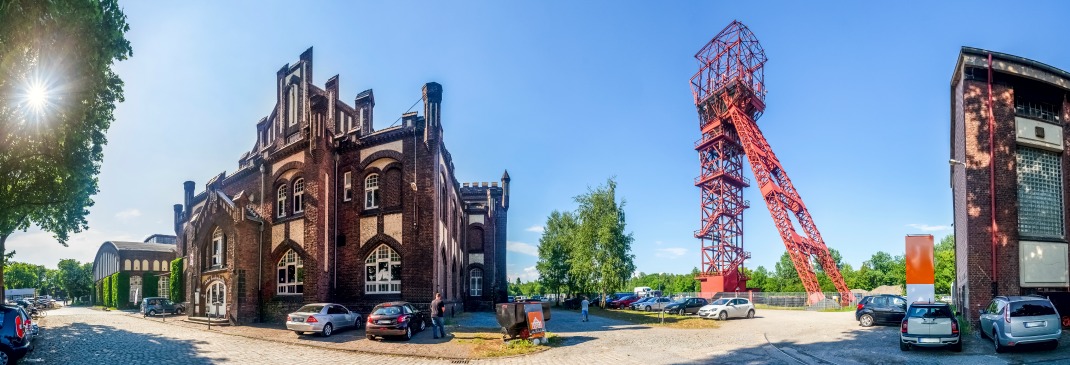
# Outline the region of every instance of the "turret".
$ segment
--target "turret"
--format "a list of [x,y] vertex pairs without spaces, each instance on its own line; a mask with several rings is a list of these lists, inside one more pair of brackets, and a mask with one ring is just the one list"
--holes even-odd
[[439,133],[441,130],[441,114],[442,86],[434,81],[423,85],[423,90],[424,114],[426,126],[424,133],[425,144],[428,140],[440,138]]
[[186,215],[187,217],[191,214],[192,204],[194,194],[195,184],[193,181],[186,181],[183,183],[184,191],[184,203]]
[[502,207],[507,211],[509,207],[509,203],[510,181],[511,179],[509,175],[507,170],[505,170],[501,179],[501,183],[503,188]]

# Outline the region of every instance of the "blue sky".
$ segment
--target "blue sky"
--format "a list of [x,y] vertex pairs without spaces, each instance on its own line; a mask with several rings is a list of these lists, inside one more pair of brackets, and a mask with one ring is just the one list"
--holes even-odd
[[[692,184],[700,169],[693,144],[700,134],[688,82],[697,67],[692,55],[735,18],[749,26],[766,49],[767,110],[758,123],[807,205],[827,244],[856,268],[878,249],[900,255],[906,234],[931,233],[938,239],[951,232],[951,203],[948,170],[949,81],[961,45],[1010,53],[1070,70],[1070,49],[1064,46],[1070,3],[1045,1],[1011,7],[1001,2],[839,2],[817,5],[806,2],[608,2],[346,2],[337,4],[280,2],[123,2],[135,56],[116,66],[127,87],[110,132],[96,203],[89,216],[90,230],[74,236],[66,249],[42,232],[17,233],[7,241],[19,260],[55,267],[61,257],[89,261],[104,240],[139,240],[153,233],[172,233],[172,204],[181,202],[183,180],[195,180],[199,188],[216,173],[236,170],[238,157],[253,146],[255,123],[274,106],[275,71],[314,45],[315,84],[340,73],[342,99],[350,103],[358,92],[372,87],[376,94],[376,128],[387,127],[419,98],[422,83],[436,81],[444,86],[443,117],[446,143],[453,156],[459,181],[494,181],[508,168],[513,184],[508,236],[510,278],[533,279],[539,231],[550,211],[574,209],[573,197],[615,175],[635,240],[633,250],[639,271],[683,273],[699,265],[699,190]],[[753,206],[745,213],[745,247],[753,256],[746,266],[771,266],[785,250],[755,186],[744,193]]]

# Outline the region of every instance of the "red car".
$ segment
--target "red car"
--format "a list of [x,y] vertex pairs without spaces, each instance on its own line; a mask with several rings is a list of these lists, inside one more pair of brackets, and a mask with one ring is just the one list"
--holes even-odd
[[607,302],[608,308],[618,309],[627,308],[633,303],[637,301],[642,298],[635,295],[629,295],[615,301]]

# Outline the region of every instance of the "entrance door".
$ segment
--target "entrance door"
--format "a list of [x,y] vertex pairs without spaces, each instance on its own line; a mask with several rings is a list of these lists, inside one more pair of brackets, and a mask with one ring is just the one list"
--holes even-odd
[[220,281],[217,281],[207,287],[206,296],[205,294],[206,300],[207,312],[210,317],[225,317],[227,304],[226,301],[226,290],[224,283]]

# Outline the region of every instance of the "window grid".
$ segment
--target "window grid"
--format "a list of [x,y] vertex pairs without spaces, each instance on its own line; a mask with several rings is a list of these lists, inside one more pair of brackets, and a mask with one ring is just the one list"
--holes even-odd
[[304,274],[303,263],[303,259],[291,249],[284,256],[278,263],[278,277],[277,294],[303,294],[303,278]]
[[285,185],[279,187],[277,195],[277,217],[285,217],[285,206],[287,194]]
[[372,174],[367,177],[365,181],[365,190],[366,194],[365,199],[365,209],[371,209],[379,207],[379,178],[378,174]]
[[213,234],[213,240],[212,263],[211,267],[218,267],[222,266],[224,236],[221,230],[218,227]]
[[483,272],[479,268],[470,270],[470,296],[482,296],[482,280]]
[[399,254],[386,245],[380,245],[377,249],[370,254],[365,261],[366,265],[366,285],[365,290],[367,294],[400,293],[401,277],[401,259]]
[[1016,154],[1018,179],[1019,219],[1018,225],[1020,235],[1028,237],[1062,239],[1064,235],[1063,202],[1062,189],[1061,159],[1059,154],[1048,152],[1033,148],[1019,146]]
[[293,189],[294,189],[294,212],[295,214],[303,212],[303,203],[304,183],[304,179],[299,179],[295,181]]
[[351,201],[353,193],[352,188],[352,176],[351,172],[344,172],[344,201]]

